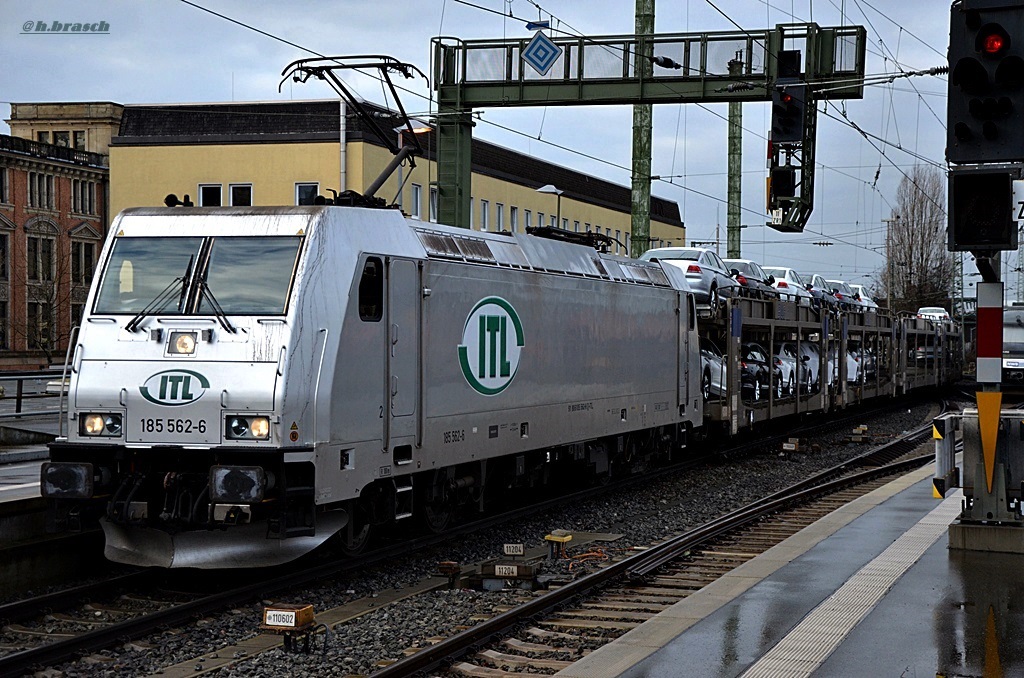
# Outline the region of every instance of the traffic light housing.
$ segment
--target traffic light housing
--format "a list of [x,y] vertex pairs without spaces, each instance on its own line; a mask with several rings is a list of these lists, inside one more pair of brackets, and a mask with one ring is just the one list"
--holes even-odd
[[1024,161],[1024,0],[962,0],[952,5],[950,24],[947,137],[947,159],[954,163],[974,163]]
[[786,210],[795,199],[797,192],[796,169],[792,166],[771,167],[769,172],[768,185],[768,211],[780,208]]
[[1018,231],[1013,201],[1013,180],[1018,178],[1019,170],[1005,167],[982,167],[952,168],[949,175],[949,210],[948,249],[952,251],[968,251],[977,252],[1018,249]]
[[795,78],[780,78],[772,92],[771,143],[797,143],[803,141],[805,134],[806,108],[806,98],[807,86]]

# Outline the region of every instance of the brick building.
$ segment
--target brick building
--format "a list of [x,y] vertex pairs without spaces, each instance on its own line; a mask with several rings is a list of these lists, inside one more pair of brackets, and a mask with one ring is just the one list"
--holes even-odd
[[106,155],[0,134],[0,369],[34,369],[63,361],[71,330],[81,316],[93,271],[109,222],[107,189],[109,173]]

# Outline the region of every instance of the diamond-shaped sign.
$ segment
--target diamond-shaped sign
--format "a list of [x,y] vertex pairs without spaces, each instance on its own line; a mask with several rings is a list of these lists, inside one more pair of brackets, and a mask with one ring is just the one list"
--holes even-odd
[[522,53],[522,58],[542,76],[547,73],[564,51],[542,32],[538,31]]

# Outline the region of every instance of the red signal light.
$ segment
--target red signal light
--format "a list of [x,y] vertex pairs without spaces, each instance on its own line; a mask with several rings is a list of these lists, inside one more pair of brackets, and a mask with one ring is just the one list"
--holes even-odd
[[792,103],[793,97],[790,93],[783,92],[781,95],[781,99],[782,103],[787,104]]
[[991,33],[983,37],[982,46],[982,51],[989,55],[995,55],[1002,51],[1006,46],[1006,41],[1004,37],[997,33]]

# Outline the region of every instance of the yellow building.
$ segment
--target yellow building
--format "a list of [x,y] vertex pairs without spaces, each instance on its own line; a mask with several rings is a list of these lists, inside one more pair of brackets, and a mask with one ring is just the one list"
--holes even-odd
[[[186,195],[196,206],[311,204],[316,196],[351,190],[363,193],[393,158],[372,126],[397,139],[402,120],[387,110],[367,104],[368,120],[338,100],[322,101],[124,106],[119,136],[112,138],[110,152],[112,215],[128,207],[162,205],[169,193],[184,201]],[[630,189],[480,140],[473,140],[472,227],[477,230],[523,231],[528,226],[547,225],[580,232],[599,231],[617,240],[614,252],[628,253],[630,226]],[[413,169],[403,167],[384,183],[376,196],[399,205],[410,217],[436,221],[436,195],[435,136],[429,132],[416,135],[425,150]],[[651,197],[651,246],[683,245],[685,232],[676,202]]]

